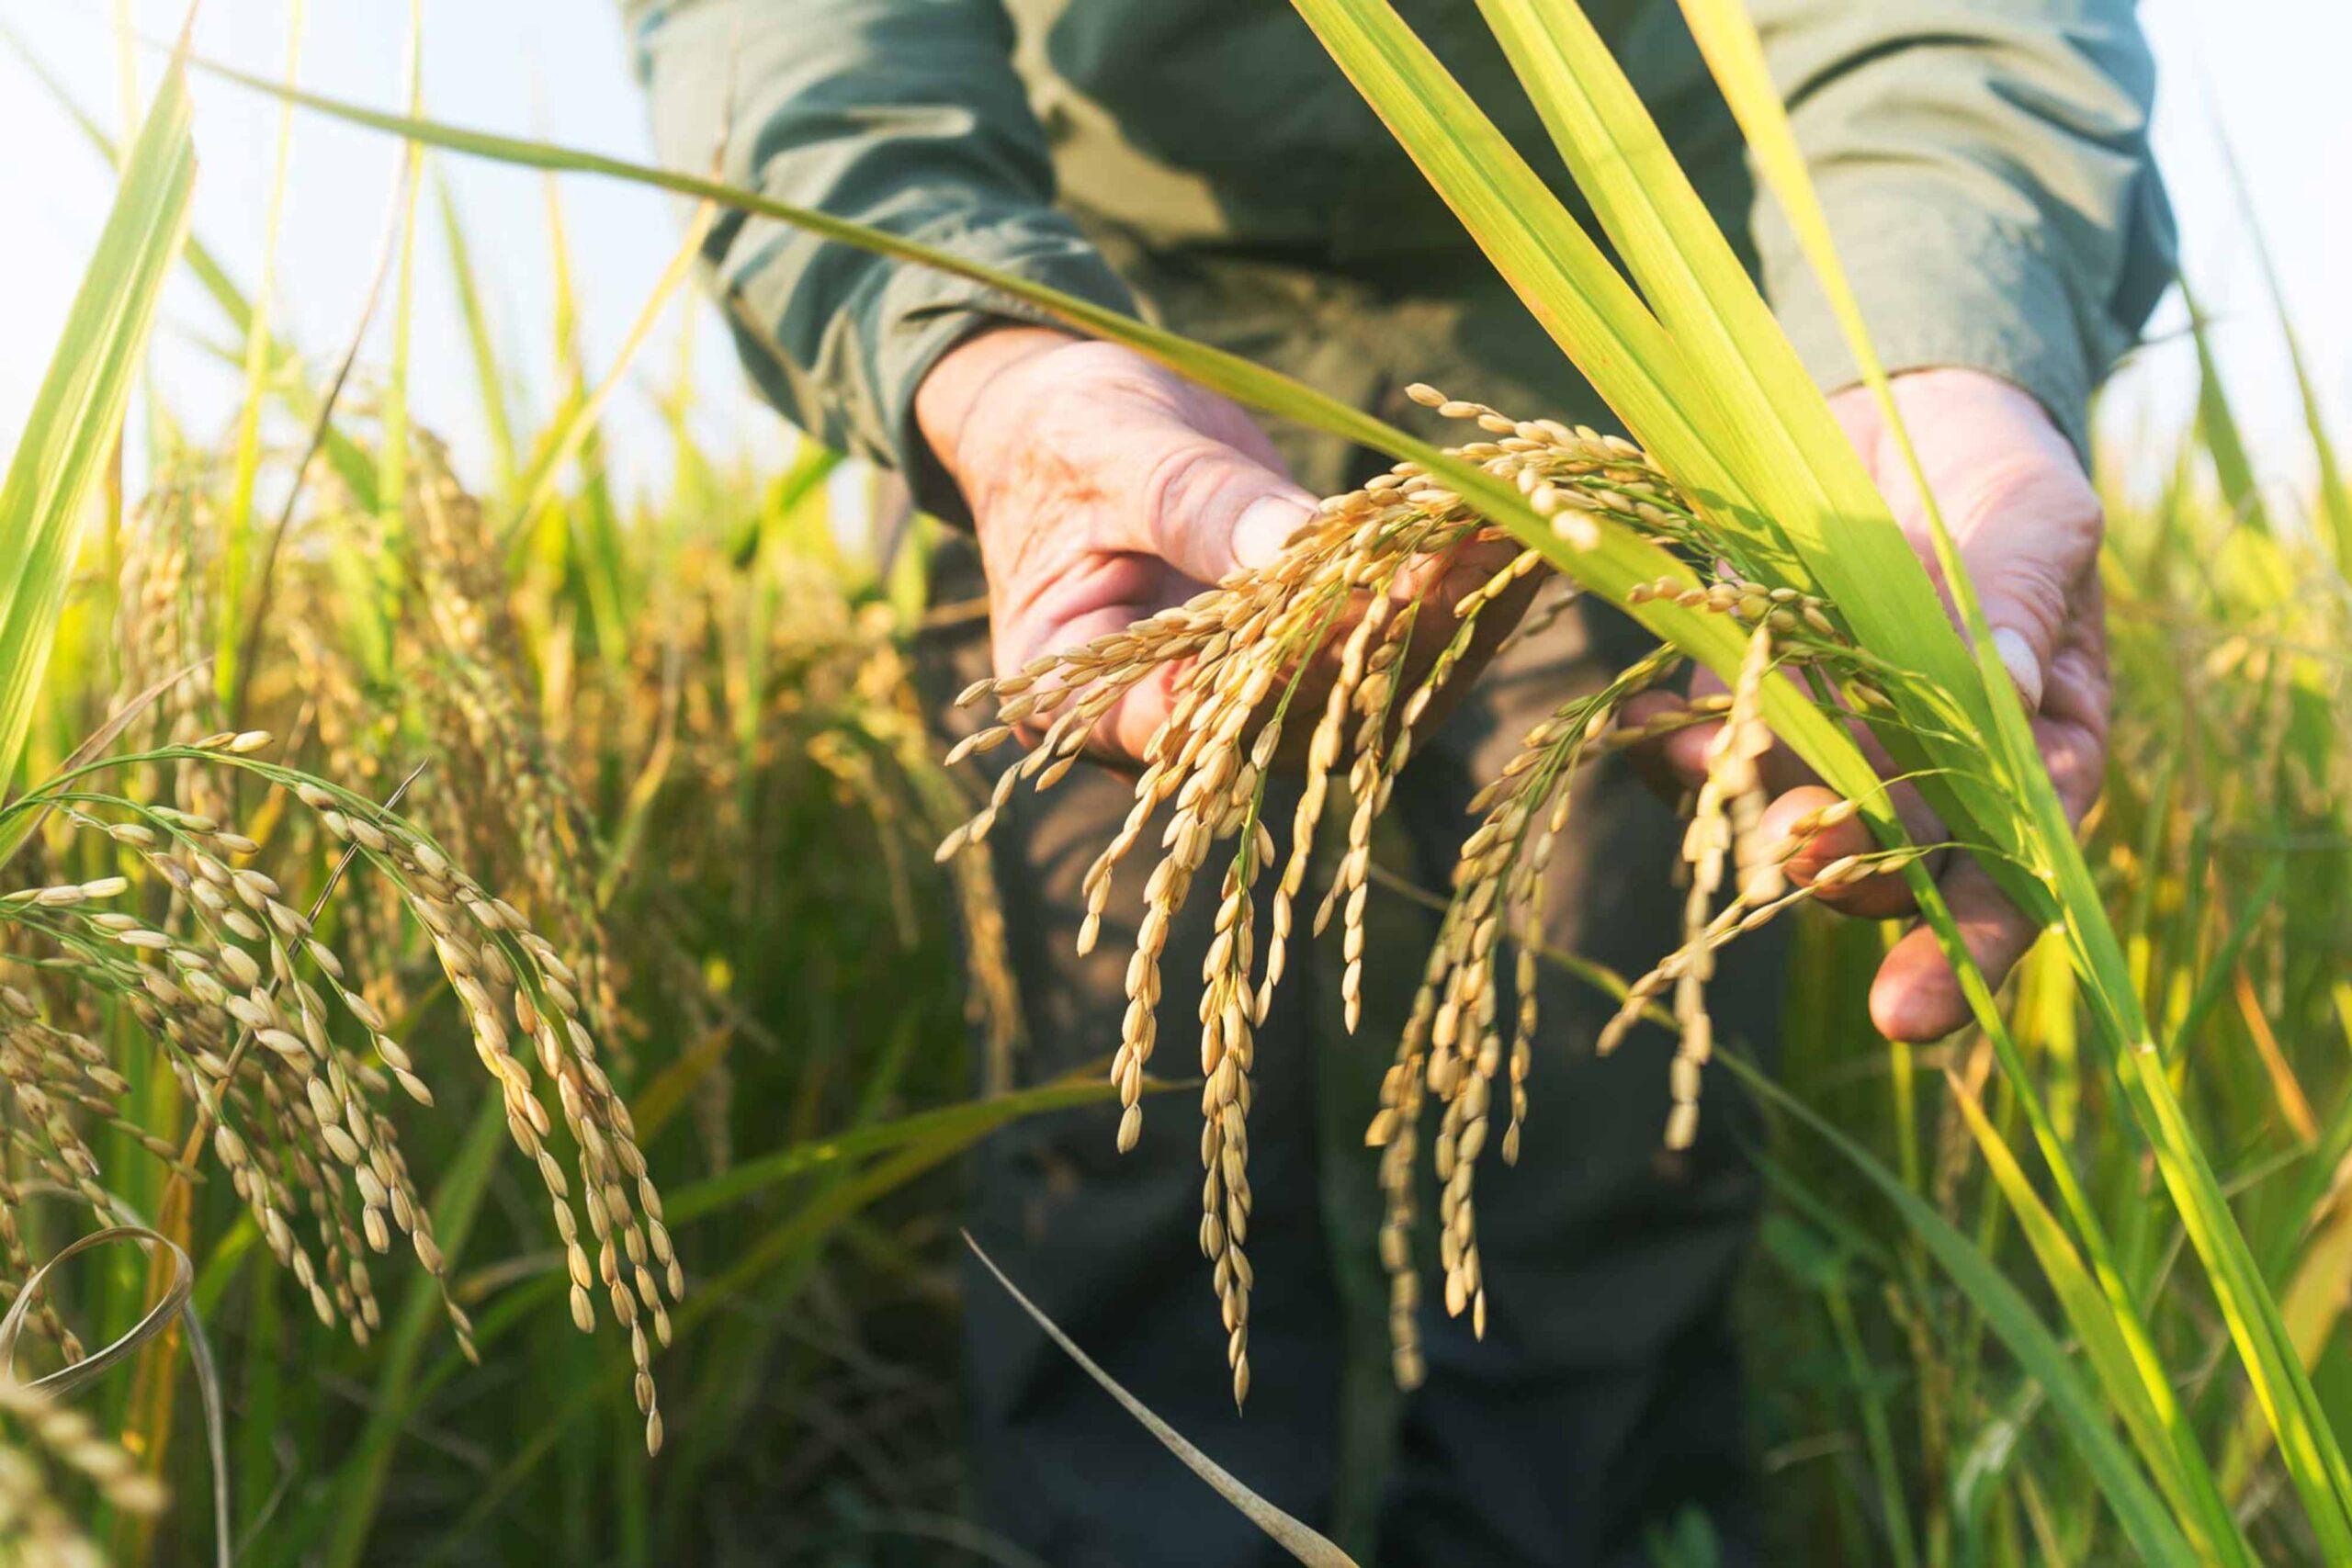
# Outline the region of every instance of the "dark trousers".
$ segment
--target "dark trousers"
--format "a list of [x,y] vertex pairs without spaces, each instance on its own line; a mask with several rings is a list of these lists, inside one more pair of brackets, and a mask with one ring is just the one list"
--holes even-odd
[[[1603,1061],[1590,1044],[1614,1004],[1582,981],[1546,964],[1525,1146],[1516,1168],[1486,1155],[1476,1198],[1491,1312],[1484,1341],[1443,1312],[1425,1263],[1425,1385],[1402,1399],[1387,1384],[1385,1286],[1373,1247],[1381,1199],[1362,1134],[1434,930],[1435,916],[1396,892],[1374,889],[1364,1019],[1352,1038],[1339,1022],[1337,932],[1297,952],[1258,1039],[1250,1124],[1253,1388],[1245,1413],[1232,1406],[1218,1308],[1197,1242],[1201,1180],[1195,1097],[1181,1090],[1147,1100],[1140,1146],[1117,1155],[1115,1103],[1034,1119],[998,1134],[973,1160],[970,1228],[999,1263],[1116,1379],[1251,1487],[1301,1518],[1373,1544],[1363,1560],[1396,1568],[1574,1568],[1648,1562],[1647,1536],[1699,1508],[1734,1562],[1753,1560],[1738,1368],[1727,1336],[1726,1294],[1751,1231],[1758,1185],[1740,1151],[1753,1115],[1724,1074],[1709,1074],[1698,1146],[1670,1161],[1660,1155],[1671,1040],[1646,1028]],[[1288,1561],[1135,1425],[975,1269],[967,1280],[967,1375],[978,1506],[985,1521],[1053,1568],[1170,1568]],[[1095,953],[1075,955],[1081,876],[1129,807],[1127,780],[1081,768],[1041,799],[1023,794],[990,837],[1029,1032],[1019,1077],[1035,1082],[1104,1061],[1120,1036],[1124,976],[1157,839],[1148,833],[1120,874]],[[1539,716],[1600,673],[1594,626],[1575,615],[1493,669],[1401,777],[1376,858],[1421,888],[1446,888],[1471,798]],[[1572,829],[1552,863],[1550,941],[1633,976],[1672,946],[1679,925],[1673,816],[1613,761],[1580,780]],[[1202,896],[1186,907],[1166,953],[1157,1072],[1192,1074],[1199,971],[1216,901]],[[1713,991],[1724,1038],[1742,1049],[1763,1047],[1778,1006],[1777,964],[1764,943],[1733,950]],[[942,679],[958,682],[982,667],[976,637]]]

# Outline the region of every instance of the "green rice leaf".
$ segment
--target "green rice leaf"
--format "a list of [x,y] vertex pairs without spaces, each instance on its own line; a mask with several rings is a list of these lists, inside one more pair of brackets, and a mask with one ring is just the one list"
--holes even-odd
[[435,178],[435,194],[448,265],[466,330],[486,433],[489,438],[497,489],[502,495],[512,489],[516,470],[516,453],[507,382],[495,346],[469,243],[454,197],[447,181]]
[[2008,1145],[1959,1076],[1946,1072],[1951,1091],[1989,1171],[2007,1201],[2052,1291],[2132,1438],[2181,1521],[2196,1532],[2200,1562],[2252,1565],[2255,1559],[2229,1508],[2143,1330],[2130,1333],[2066,1238],[2062,1225],[2042,1201]]
[[170,274],[186,234],[195,162],[184,71],[176,56],[162,81],[124,165],[117,197],[0,489],[0,787],[16,775],[62,613],[90,491],[118,437],[164,279]]
[[2178,285],[2190,315],[2190,331],[2199,374],[2195,428],[2213,467],[2214,476],[2233,520],[2268,535],[2273,529],[2253,470],[2241,427],[2220,372],[2213,342],[2213,323],[2184,276]]
[[1294,1558],[1310,1568],[1358,1568],[1354,1562],[1334,1543],[1271,1503],[1212,1460],[1103,1371],[1009,1279],[967,1231],[964,1238],[975,1256],[1028,1316],[1069,1358],[1178,1459]]
[[[2047,906],[2047,894],[2017,866],[2014,822],[1984,773],[1986,714],[1975,673],[1921,566],[1784,335],[1678,164],[1645,106],[1577,6],[1526,0],[1481,0],[1482,8],[1642,294],[1634,292],[1385,0],[1296,0],[1297,8],[1480,244],[1600,394],[1718,526],[1785,568],[1789,585],[1826,594],[1866,649],[1889,665],[1909,724],[1877,726],[1881,739],[1945,818],[1999,852],[1985,863],[2021,903]],[[1945,728],[1951,738],[1922,751],[1918,734]]]
[[[241,340],[254,335],[254,307],[225,265],[193,231],[184,239],[184,261],[191,276]],[[122,149],[13,28],[0,17],[0,43],[6,43],[108,165],[119,167]],[[372,461],[339,429],[329,425],[322,434],[323,448],[337,475],[363,510],[373,510],[375,477]],[[269,339],[273,385],[299,423],[315,423],[318,408],[293,347],[264,332]]]
[[2203,1562],[2126,1449],[2109,1427],[2109,1412],[2034,1309],[1972,1241],[1857,1144],[1736,1053],[1716,1057],[1763,1100],[1804,1123],[1822,1138],[1892,1204],[1935,1260],[2049,1397],[2050,1407],[2097,1483],[2141,1563],[2188,1565]]
[[1965,660],[1922,568],[1760,293],[1679,165],[1653,118],[1579,6],[1537,0],[1480,0],[1480,5],[1595,212],[1671,340],[1683,349],[1673,391],[1774,527],[1783,533],[1868,649],[1903,660],[1948,688],[1965,694]]
[[[1973,640],[1980,695],[1990,713],[1990,731],[2016,790],[2007,814],[2048,874],[2057,919],[2124,1094],[2213,1286],[2221,1310],[2310,1520],[2331,1560],[2352,1560],[2352,1472],[2289,1331],[2161,1063],[2131,968],[2054,787],[2041,766],[2025,713],[1999,662],[1977,600],[1930,495],[1928,513],[1948,583]],[[1737,0],[1682,0],[1687,17],[1756,153],[1759,168],[1786,209],[1925,494],[1928,493],[1842,266],[1786,115],[1766,72],[1755,28]],[[2096,1225],[2068,1192],[2087,1239],[2097,1242]],[[2004,1066],[2022,1090],[2031,1080],[2005,1054]],[[2026,906],[2038,913],[2051,907],[2047,897]]]

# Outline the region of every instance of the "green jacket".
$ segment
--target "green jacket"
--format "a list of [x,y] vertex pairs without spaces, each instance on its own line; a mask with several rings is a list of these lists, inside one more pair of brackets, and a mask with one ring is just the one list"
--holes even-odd
[[[1380,387],[1349,384],[1348,365],[1385,354],[1404,372],[1461,370],[1463,396],[1544,399],[1543,413],[1583,412],[1578,382],[1505,299],[1452,218],[1283,0],[623,0],[664,160],[777,195],[953,250],[1123,310],[1159,309],[1178,326],[1376,401]],[[2130,0],[1750,0],[1877,344],[1891,368],[1957,364],[2003,375],[2036,394],[2081,446],[2091,388],[2127,346],[2171,275],[2171,221],[2146,139],[2154,69]],[[1010,303],[975,286],[736,216],[714,228],[707,253],[752,375],[779,410],[827,443],[910,468],[925,500],[948,508],[910,425],[911,391],[939,354]],[[1806,362],[1826,387],[1847,384],[1855,372],[1807,266],[1770,202],[1756,199],[1738,134],[1670,0],[1587,0],[1587,6],[1724,227],[1759,263],[1764,288]],[[1398,0],[1402,12],[1556,189],[1574,199],[1572,183],[1471,0]],[[1317,364],[1278,347],[1285,316],[1320,339],[1355,338]],[[1481,333],[1495,353],[1455,351]]]

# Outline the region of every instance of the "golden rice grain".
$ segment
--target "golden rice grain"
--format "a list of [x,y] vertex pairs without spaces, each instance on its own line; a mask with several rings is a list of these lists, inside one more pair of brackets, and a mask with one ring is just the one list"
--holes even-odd
[[[1110,1072],[1120,1094],[1119,1148],[1139,1140],[1143,1076],[1157,1044],[1161,963],[1173,920],[1214,852],[1227,854],[1199,1004],[1204,1251],[1212,1265],[1238,1400],[1248,1389],[1247,1120],[1255,1032],[1285,971],[1313,842],[1341,776],[1349,800],[1343,845],[1313,928],[1339,920],[1342,1010],[1351,1030],[1362,1018],[1374,829],[1420,734],[1475,647],[1481,615],[1545,566],[1530,549],[1449,604],[1427,603],[1425,584],[1468,542],[1500,536],[1417,464],[1400,463],[1357,491],[1323,501],[1279,558],[1116,633],[967,688],[962,704],[996,703],[995,719],[956,746],[950,762],[1035,736],[979,811],[939,845],[943,861],[981,841],[1023,779],[1042,789],[1062,775],[1117,699],[1156,671],[1170,678],[1170,713],[1146,744],[1129,815],[1086,873],[1079,950],[1091,949],[1106,914],[1114,871],[1157,826],[1159,848],[1125,977],[1126,1011]],[[1573,782],[1585,761],[1699,724],[1719,723],[1683,847],[1689,879],[1681,944],[1634,985],[1596,1045],[1611,1051],[1670,985],[1678,1043],[1668,1069],[1668,1146],[1684,1148],[1696,1137],[1699,1085],[1714,1043],[1703,996],[1717,949],[1812,892],[1784,893],[1779,867],[1789,849],[1754,842],[1764,803],[1757,761],[1771,739],[1759,716],[1763,678],[1780,665],[1805,666],[1867,701],[1830,604],[1758,585],[1638,447],[1586,427],[1524,420],[1416,384],[1413,400],[1486,434],[1450,451],[1516,487],[1571,541],[1589,542],[1606,517],[1679,555],[1695,575],[1638,585],[1630,595],[1726,615],[1748,630],[1748,657],[1734,691],[1632,726],[1619,721],[1625,702],[1673,676],[1679,660],[1663,649],[1539,723],[1500,776],[1478,794],[1440,931],[1366,1138],[1383,1150],[1381,1257],[1390,1274],[1394,1371],[1407,1387],[1422,1376],[1411,1243],[1420,1122],[1429,1097],[1441,1108],[1429,1155],[1438,1180],[1442,1301],[1484,1333],[1487,1283],[1476,1236],[1474,1171],[1490,1148],[1517,1159],[1540,1018],[1536,980],[1547,865],[1570,818]],[[1322,660],[1331,679],[1309,719],[1286,853],[1263,823],[1266,793],[1306,669]],[[1423,616],[1449,616],[1453,629],[1418,674],[1407,658]],[[1899,851],[1824,872],[1825,882],[1902,863]],[[1262,957],[1255,941],[1259,893],[1267,913]]]

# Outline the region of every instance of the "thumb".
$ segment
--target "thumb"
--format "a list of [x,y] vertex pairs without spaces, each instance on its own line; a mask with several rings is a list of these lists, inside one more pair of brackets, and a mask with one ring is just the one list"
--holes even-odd
[[1980,602],[1995,651],[2009,672],[2028,710],[2036,711],[2085,579],[2094,571],[2104,516],[2097,494],[2069,454],[2060,460],[2022,462],[2011,469],[2008,482],[1994,481],[1979,491],[1962,527],[1961,551]]
[[[2037,710],[2083,587],[2095,572],[2104,519],[2098,495],[2071,444],[2032,393],[1996,377],[1958,367],[1908,373],[1894,382],[1894,398],[1913,439],[1925,488],[1939,502],[1989,626],[1992,644],[2030,710]],[[1876,474],[1900,521],[1933,570],[1926,500],[1904,464],[1885,462],[1888,431],[1877,427]]]
[[1317,500],[1282,472],[1229,446],[1206,436],[1193,436],[1155,460],[1149,481],[1136,491],[1138,546],[1159,555],[1192,579],[1214,584],[1237,568],[1260,568],[1275,559],[1295,532],[1314,513]]

